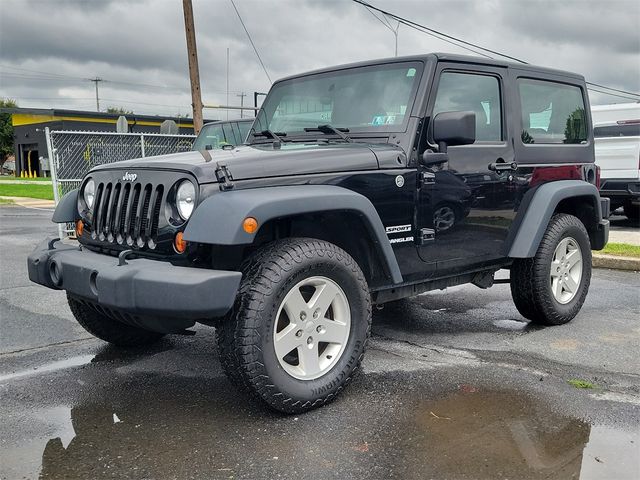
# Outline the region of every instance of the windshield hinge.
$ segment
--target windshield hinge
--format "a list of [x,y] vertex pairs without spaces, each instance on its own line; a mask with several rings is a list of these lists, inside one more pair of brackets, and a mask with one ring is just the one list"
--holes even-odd
[[231,190],[234,186],[233,179],[226,165],[224,164],[218,163],[216,168],[215,173],[217,179],[220,184],[220,189],[224,191],[225,190]]
[[435,229],[423,228],[419,230],[419,236],[417,239],[417,243],[419,246],[423,246],[427,244],[435,241]]
[[419,187],[426,184],[435,184],[435,174],[432,172],[424,171],[420,171],[418,175],[418,181]]

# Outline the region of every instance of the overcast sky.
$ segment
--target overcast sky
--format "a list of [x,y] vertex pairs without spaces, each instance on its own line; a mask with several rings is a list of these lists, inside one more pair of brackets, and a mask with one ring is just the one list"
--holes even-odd
[[[97,76],[106,80],[100,84],[101,109],[118,105],[138,113],[167,115],[190,114],[190,96],[182,4],[181,0],[105,0],[95,1],[63,0],[0,0],[0,96],[16,99],[21,107],[95,109],[94,84],[84,79]],[[531,63],[583,73],[590,81],[633,92],[640,92],[640,2],[621,0],[544,1],[523,0],[369,0],[374,5],[449,34],[523,59]],[[234,0],[272,79],[325,66],[394,55],[394,36],[369,11],[349,0]],[[203,98],[205,103],[226,104],[226,49],[230,48],[229,104],[240,105],[240,92],[248,94],[244,101],[251,104],[254,90],[266,92],[271,85],[255,54],[229,0],[193,0]],[[400,25],[398,48],[399,56],[437,51],[467,53],[462,49]],[[591,92],[591,103],[617,103],[629,100]],[[226,112],[205,111],[206,118],[226,118]]]

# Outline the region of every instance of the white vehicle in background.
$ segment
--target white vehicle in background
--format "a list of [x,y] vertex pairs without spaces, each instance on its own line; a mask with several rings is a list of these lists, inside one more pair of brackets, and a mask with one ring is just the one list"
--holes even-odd
[[640,220],[640,103],[617,104],[592,106],[592,118],[594,129],[596,164],[601,168],[601,196],[610,198],[612,211],[620,207],[624,208],[625,215],[630,219],[636,221]]

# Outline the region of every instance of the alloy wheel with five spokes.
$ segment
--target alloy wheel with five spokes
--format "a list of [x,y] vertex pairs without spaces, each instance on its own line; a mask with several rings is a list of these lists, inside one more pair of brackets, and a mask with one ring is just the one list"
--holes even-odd
[[575,297],[581,283],[582,273],[582,253],[580,247],[575,239],[571,237],[564,237],[558,244],[554,252],[551,265],[550,276],[550,281],[552,293],[556,301],[562,304],[567,304]]
[[280,365],[289,375],[300,380],[313,380],[323,375],[331,369],[340,358],[349,338],[351,319],[349,304],[346,295],[338,284],[327,277],[313,276],[300,281],[286,294],[277,312],[273,335],[275,352]]

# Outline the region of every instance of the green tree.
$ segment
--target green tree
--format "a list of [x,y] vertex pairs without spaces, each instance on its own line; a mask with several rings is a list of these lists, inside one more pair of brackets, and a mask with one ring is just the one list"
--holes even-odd
[[[0,112],[0,169],[8,157],[14,153],[14,131],[11,119],[11,113],[5,112]],[[15,100],[2,98],[4,99],[0,99],[0,109],[7,108],[17,108],[17,104]]]
[[569,144],[579,144],[587,139],[585,110],[582,108],[578,108],[572,112],[566,120],[565,133],[565,138],[564,143]]
[[125,115],[134,113],[135,112],[127,110],[123,107],[108,106],[106,111],[107,113]]

